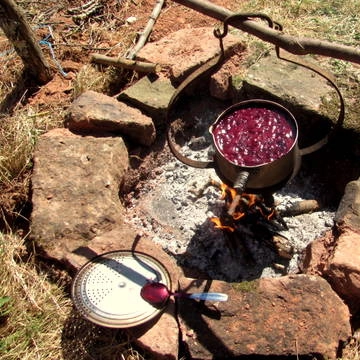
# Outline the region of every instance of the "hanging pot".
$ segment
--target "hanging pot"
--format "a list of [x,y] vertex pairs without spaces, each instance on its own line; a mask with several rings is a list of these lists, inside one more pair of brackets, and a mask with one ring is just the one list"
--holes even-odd
[[[246,190],[256,192],[263,192],[276,189],[286,184],[297,173],[300,168],[302,156],[309,154],[323,147],[328,141],[330,133],[325,136],[312,145],[302,149],[298,149],[298,126],[294,116],[286,108],[279,104],[271,101],[257,99],[240,102],[230,107],[220,114],[210,129],[215,147],[215,155],[213,161],[199,161],[191,159],[183,155],[174,139],[175,127],[171,117],[174,106],[181,94],[196,81],[213,73],[221,67],[225,57],[221,39],[227,34],[224,30],[224,34],[218,35],[222,52],[216,57],[201,66],[184,80],[176,90],[169,102],[167,118],[169,126],[167,135],[169,147],[176,158],[185,164],[198,168],[214,168],[218,175],[224,182],[240,191]],[[271,158],[255,164],[239,163],[230,158],[220,147],[215,135],[215,129],[223,120],[238,110],[246,108],[250,109],[261,107],[281,115],[292,129],[292,144],[275,158]],[[316,66],[290,54],[280,55],[280,47],[275,47],[278,58],[304,67],[325,78],[334,88],[340,100],[340,109],[337,121],[331,132],[333,133],[342,126],[344,119],[345,107],[343,98],[334,78],[331,74]]]

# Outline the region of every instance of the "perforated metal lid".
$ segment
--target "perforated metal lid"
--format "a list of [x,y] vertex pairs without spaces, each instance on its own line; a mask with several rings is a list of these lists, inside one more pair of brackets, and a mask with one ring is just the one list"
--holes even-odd
[[140,292],[143,285],[149,280],[153,280],[163,283],[171,289],[171,281],[169,273],[161,263],[152,257],[144,253],[129,251],[115,251],[100,255],[89,261],[79,270],[74,279],[72,286],[72,298],[76,308],[87,319],[99,325],[115,328],[122,328],[134,326],[141,324],[155,317],[162,309],[156,308],[141,298]]

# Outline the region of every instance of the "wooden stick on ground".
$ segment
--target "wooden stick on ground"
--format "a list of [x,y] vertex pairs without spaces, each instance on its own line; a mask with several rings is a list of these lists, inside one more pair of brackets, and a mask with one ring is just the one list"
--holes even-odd
[[157,0],[156,4],[154,8],[147,24],[144,30],[141,34],[136,44],[133,49],[129,50],[126,55],[127,60],[128,59],[134,59],[139,50],[144,46],[151,32],[156,21],[159,16],[164,3],[164,0]]
[[317,200],[313,200],[309,199],[310,200],[302,200],[297,202],[293,204],[288,208],[280,212],[280,215],[284,217],[302,215],[300,214],[311,213],[317,211],[320,209],[320,205]]
[[122,68],[129,69],[140,72],[145,73],[152,73],[157,72],[161,70],[161,66],[158,64],[150,63],[139,61],[118,57],[118,58],[111,57],[99,54],[91,54],[91,62]]

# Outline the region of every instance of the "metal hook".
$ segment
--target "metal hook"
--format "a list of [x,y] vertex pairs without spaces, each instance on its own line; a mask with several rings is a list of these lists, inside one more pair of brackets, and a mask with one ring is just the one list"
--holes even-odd
[[268,15],[261,13],[239,13],[228,16],[224,19],[223,24],[223,32],[221,32],[219,28],[215,29],[214,30],[214,36],[217,38],[221,39],[225,37],[227,35],[229,22],[233,20],[240,20],[242,21],[251,20],[251,18],[258,18],[267,21],[268,25],[270,28],[274,28],[281,31],[283,28],[281,24],[272,20]]
[[222,56],[224,56],[224,50],[223,39],[227,34],[228,32],[229,22],[233,20],[240,20],[242,21],[251,20],[251,18],[258,18],[267,21],[269,27],[277,30],[282,31],[283,28],[281,24],[272,20],[268,15],[260,13],[239,13],[228,16],[224,19],[223,24],[223,31],[221,32],[220,28],[216,28],[213,32],[215,37],[219,39]]

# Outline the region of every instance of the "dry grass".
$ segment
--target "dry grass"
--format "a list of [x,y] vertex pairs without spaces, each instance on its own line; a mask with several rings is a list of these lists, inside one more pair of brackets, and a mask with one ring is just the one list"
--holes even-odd
[[[38,138],[41,134],[51,129],[60,125],[62,121],[60,118],[63,113],[63,109],[48,109],[43,111],[36,107],[30,107],[22,108],[15,112],[13,116],[3,116],[0,132],[0,143],[1,147],[0,160],[0,183],[8,182],[22,174],[26,170],[31,168],[31,161],[34,148]],[[58,114],[60,117],[54,117],[54,114]]]
[[3,222],[8,226],[7,222],[20,216],[20,210],[26,202],[29,194],[30,174],[32,166],[32,158],[35,145],[39,136],[50,129],[58,126],[62,122],[63,108],[50,107],[44,111],[37,106],[22,107],[11,116],[3,116],[0,120],[1,122],[0,131],[0,214]]
[[0,349],[0,358],[4,360],[24,359],[47,359],[51,360],[58,359],[61,351],[61,335],[63,324],[71,309],[71,302],[59,287],[50,283],[45,275],[38,272],[32,258],[29,258],[22,239],[18,236],[0,234],[0,260],[1,266],[0,291],[0,299],[8,299],[8,301],[0,307],[0,328],[1,332]]
[[[78,317],[72,310],[71,301],[63,288],[49,281],[48,277],[37,268],[34,255],[30,255],[24,246],[26,238],[12,233],[9,225],[8,234],[0,233],[0,333],[0,358],[5,360],[26,359],[123,359],[134,360],[143,358],[118,331],[100,328]],[[2,218],[6,218],[5,213],[13,213],[18,216],[18,204],[27,201],[33,150],[39,135],[54,127],[61,126],[66,104],[43,106],[28,104],[24,106],[19,103],[11,114],[4,114],[0,119],[0,181]],[[284,26],[284,31],[292,36],[317,38],[354,46],[358,46],[360,38],[360,23],[357,16],[360,0],[284,0],[280,2],[269,0],[237,1],[241,12],[251,11],[266,13]],[[115,13],[120,6],[126,10],[128,1],[106,2],[101,21],[72,27],[64,34],[53,32],[58,45],[56,54],[59,61],[84,55],[84,49],[102,47],[104,42],[110,44],[108,55],[124,55],[135,35],[125,28],[119,28]],[[89,89],[108,92],[114,75],[111,70],[101,71],[90,65],[85,65],[78,73],[72,83],[72,98]],[[325,66],[331,69],[337,76],[346,97],[357,99],[360,70],[358,66],[335,59],[317,59]],[[0,82],[0,102],[12,91],[22,69],[21,63],[12,56],[0,57],[1,74],[7,74]],[[55,1],[48,3],[45,11],[43,2],[29,1],[18,1],[26,10],[28,19],[34,23],[48,20],[50,15],[67,5],[65,1]],[[249,45],[254,53],[253,61],[269,51],[273,46],[249,37]],[[354,340],[345,348],[343,360],[360,360],[359,342]],[[0,35],[0,52],[11,49]],[[69,43],[61,45],[61,37],[65,35]],[[84,44],[85,36],[89,41]],[[354,107],[360,102],[354,101]]]
[[344,349],[342,358],[339,360],[360,360],[360,344],[359,340],[352,339],[349,343]]

